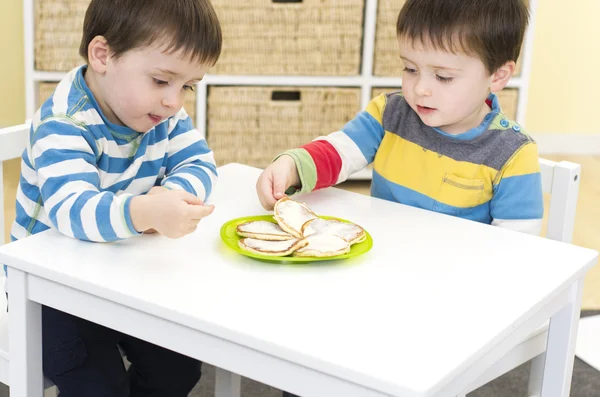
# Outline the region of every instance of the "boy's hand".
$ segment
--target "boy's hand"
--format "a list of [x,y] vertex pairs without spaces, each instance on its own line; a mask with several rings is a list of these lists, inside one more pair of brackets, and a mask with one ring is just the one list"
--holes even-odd
[[171,190],[162,186],[154,186],[145,194],[150,195],[152,195],[167,192]]
[[277,200],[285,196],[285,191],[291,186],[299,186],[300,180],[294,159],[291,156],[283,155],[265,169],[259,177],[257,181],[256,188],[259,200],[262,206],[267,210],[272,210]]
[[157,194],[153,194],[133,197],[130,208],[133,225],[139,231],[144,231],[149,229],[153,229],[162,234],[170,238],[180,238],[196,230],[199,221],[213,212],[214,206],[205,206],[201,200],[195,196],[183,190],[170,190]]
[[[158,194],[166,192],[168,192],[170,189],[165,188],[161,186],[154,186],[145,194],[149,195]],[[156,233],[156,230],[155,230],[151,228],[142,232],[145,234],[152,234]]]

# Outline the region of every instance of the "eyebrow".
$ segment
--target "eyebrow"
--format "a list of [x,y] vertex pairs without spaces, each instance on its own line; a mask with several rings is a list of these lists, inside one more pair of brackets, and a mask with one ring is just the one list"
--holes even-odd
[[[434,65],[427,65],[434,69],[441,69],[455,71],[461,71],[461,69],[454,68],[442,66]],[[406,61],[410,63],[416,64],[416,63],[405,57],[401,55],[400,56],[401,60]]]
[[[179,74],[173,71],[167,69],[157,68],[155,69],[166,74],[167,74],[175,76],[179,76]],[[199,77],[189,80],[192,81],[197,80],[198,82],[202,80],[202,78],[197,78]]]

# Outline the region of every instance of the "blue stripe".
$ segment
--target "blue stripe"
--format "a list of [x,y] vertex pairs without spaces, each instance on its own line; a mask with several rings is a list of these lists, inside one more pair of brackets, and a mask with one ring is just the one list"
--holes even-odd
[[114,241],[118,239],[116,234],[110,222],[110,213],[111,205],[114,199],[114,195],[110,193],[104,193],[97,205],[96,210],[96,218],[98,227],[100,234],[105,241]]
[[33,219],[29,217],[19,201],[17,201],[16,204],[16,217],[15,222],[25,229],[29,227],[30,220]]
[[177,175],[181,173],[186,173],[191,175],[197,178],[201,181],[204,186],[206,193],[206,197],[210,196],[212,189],[212,183],[209,175],[205,171],[204,169],[197,167],[187,167],[174,173],[173,175]]
[[120,181],[102,190],[111,192],[114,194],[118,193],[120,191],[125,191],[126,189],[131,183],[134,179],[135,178],[128,178],[128,179]]
[[361,151],[368,163],[372,162],[383,138],[385,132],[382,125],[366,111],[362,111],[352,120],[345,125],[342,131],[351,138]]
[[[164,182],[165,183],[169,182],[170,183],[176,184],[180,186],[185,190],[190,193],[196,196],[197,196],[197,192],[196,191],[190,183],[186,179],[179,177],[176,175],[172,175],[167,178]],[[208,198],[208,193],[207,196]]]
[[217,177],[218,177],[218,173],[216,164],[205,162],[200,162],[200,164],[208,169]]
[[88,201],[90,199],[100,193],[93,191],[86,191],[79,195],[73,204],[70,210],[71,227],[74,237],[83,240],[90,241],[84,230],[81,218],[81,212],[84,206]]
[[60,162],[70,160],[81,159],[85,160],[89,164],[95,166],[95,157],[93,154],[75,150],[63,149],[48,149],[35,159],[36,169],[40,170],[41,169],[47,166],[53,165]]
[[126,223],[129,229],[132,234],[142,234],[136,230],[133,224],[130,211],[131,200],[133,199],[133,196],[131,196],[127,198],[126,199],[123,205],[123,210],[125,218]]
[[[26,212],[20,203],[16,201],[16,215],[15,222],[22,227],[27,230],[30,226],[32,219],[28,216]],[[35,234],[35,233],[49,229],[49,226],[43,223],[38,220],[34,220],[32,229],[30,234]]]
[[48,178],[44,184],[41,189],[42,198],[46,201],[54,194],[64,185],[70,182],[75,181],[84,181],[89,183],[98,188],[100,182],[98,173],[90,172],[88,173],[77,173],[71,174],[55,177]]
[[32,137],[32,144],[44,138],[52,135],[67,136],[82,136],[84,131],[72,125],[54,120],[49,120],[40,125]]
[[454,216],[479,222],[490,224],[492,220],[489,209],[489,202],[470,208],[464,208],[452,206],[442,203],[428,196],[401,185],[396,184],[387,180],[375,171],[373,171],[373,176],[371,188],[371,196],[419,208]]
[[27,150],[25,150],[22,156],[22,161],[28,166],[30,170],[35,172],[34,168],[30,161],[30,160],[27,155]]
[[194,127],[191,118],[188,116],[186,119],[178,121],[176,128],[174,128],[171,132],[168,137],[171,140],[180,135],[185,134],[189,132],[194,129]]
[[[114,157],[104,154],[98,160],[96,165],[101,170],[110,174],[123,174],[134,164],[134,160],[130,158],[124,158]],[[150,176],[149,174],[158,175],[158,172],[164,164],[166,156],[156,160],[148,160],[141,163],[137,176],[138,178]]]
[[171,172],[176,166],[185,163],[191,157],[205,154],[210,153],[210,150],[206,144],[206,141],[202,140],[203,141],[197,141],[191,144],[185,148],[173,154],[168,158],[167,167],[167,173]]
[[21,189],[24,195],[30,200],[34,202],[37,202],[39,198],[40,194],[39,190],[36,186],[32,185],[30,185],[21,175],[20,182]]
[[31,231],[31,235],[39,233],[46,230],[50,229],[50,226],[46,225],[43,223],[39,221],[36,221]]
[[540,173],[533,173],[519,176],[508,177],[501,179],[500,183],[494,187],[495,192],[490,205],[491,214],[494,219],[509,219],[513,220],[524,219],[543,219],[543,198]]
[[53,98],[54,92],[53,92],[46,102],[44,102],[39,110],[40,114],[40,119],[42,120],[53,115],[52,109],[54,105]]
[[137,173],[136,179],[159,175],[158,174],[160,170],[163,165],[163,159],[159,159],[152,161],[146,161],[141,164],[140,168]]
[[68,199],[75,195],[75,193],[70,193],[53,207],[50,211],[48,215],[55,228],[59,229],[58,228],[58,223],[56,217],[57,212]]
[[100,158],[97,163],[98,168],[105,172],[110,173],[118,173],[120,174],[126,171],[132,164],[132,159],[127,158],[112,157],[104,153]]

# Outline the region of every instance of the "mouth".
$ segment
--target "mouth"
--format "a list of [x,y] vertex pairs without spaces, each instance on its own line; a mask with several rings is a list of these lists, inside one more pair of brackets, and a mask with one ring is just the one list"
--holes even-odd
[[429,114],[437,110],[436,108],[429,107],[425,106],[417,105],[417,112],[420,114]]
[[157,115],[152,114],[148,114],[148,116],[153,123],[156,124],[160,123],[160,122],[162,119],[163,118]]

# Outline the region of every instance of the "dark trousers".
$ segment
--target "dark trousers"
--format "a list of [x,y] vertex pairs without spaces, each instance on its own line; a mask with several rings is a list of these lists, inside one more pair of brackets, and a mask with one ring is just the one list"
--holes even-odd
[[299,397],[295,395],[287,392],[285,391],[282,392],[282,397]]
[[[44,306],[42,310],[43,340],[43,373],[56,384],[62,397],[185,397],[200,379],[201,373],[201,365],[199,361],[116,331]],[[126,370],[118,347],[124,351],[131,366]]]

